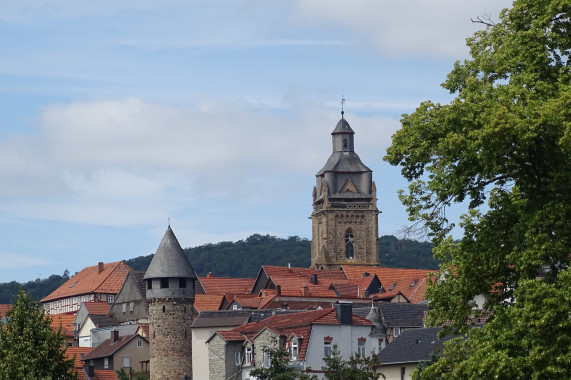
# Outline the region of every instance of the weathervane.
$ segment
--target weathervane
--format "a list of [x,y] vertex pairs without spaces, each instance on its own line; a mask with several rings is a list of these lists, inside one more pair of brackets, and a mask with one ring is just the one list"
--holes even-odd
[[342,107],[341,114],[343,119],[344,111],[344,105],[346,101],[346,100],[342,94],[342,99],[340,103]]

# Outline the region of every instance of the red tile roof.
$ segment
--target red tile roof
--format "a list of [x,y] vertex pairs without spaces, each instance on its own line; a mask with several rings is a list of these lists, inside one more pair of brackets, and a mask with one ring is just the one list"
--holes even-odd
[[195,297],[194,308],[199,312],[209,310],[219,310],[222,304],[224,297],[223,295],[201,294],[196,294]]
[[113,370],[94,370],[94,380],[118,380],[117,376]]
[[199,277],[199,280],[206,294],[213,294],[222,295],[227,293],[230,294],[246,294],[251,292],[255,279],[245,278],[212,277]]
[[[264,320],[247,324],[228,331],[218,331],[215,333],[227,340],[247,340],[252,341],[256,335],[265,329],[273,331],[289,340],[292,335],[302,339],[299,354],[299,360],[305,359],[312,324],[341,325],[336,316],[336,311],[334,308],[326,309],[295,313],[279,315],[273,316]],[[353,314],[352,319],[353,325],[362,326],[371,326],[374,324],[363,318]]]
[[343,270],[349,279],[358,279],[363,277],[363,273],[376,274],[383,286],[385,293],[378,295],[381,297],[386,297],[392,294],[397,295],[399,291],[412,303],[417,303],[425,299],[426,287],[428,279],[427,277],[429,273],[435,273],[439,272],[435,270],[419,269],[383,268],[375,267],[343,266]]
[[61,325],[61,330],[63,334],[67,337],[73,338],[74,334],[73,329],[74,331],[73,323],[75,319],[76,315],[71,313],[69,314],[63,314],[51,315],[51,327],[53,331],[58,331]]
[[[346,282],[347,278],[344,272],[340,270],[321,270],[309,268],[305,268],[274,266],[265,265],[262,268],[266,275],[276,287],[279,285],[281,289],[281,294],[285,296],[333,297],[337,297],[334,291],[330,288],[331,282],[339,283]],[[311,279],[313,274],[317,279],[317,283],[313,283]]]
[[109,303],[105,302],[98,301],[94,301],[92,302],[85,302],[84,304],[87,310],[88,314],[93,315],[107,315],[110,309]]
[[12,309],[12,305],[10,304],[0,304],[0,318],[2,318],[6,316],[6,313]]
[[69,358],[73,358],[74,360],[74,366],[78,372],[83,368],[83,363],[81,360],[82,356],[80,355],[85,355],[90,352],[93,348],[91,347],[67,347],[66,352],[66,357]]
[[49,295],[40,301],[43,302],[48,302],[53,300],[86,294],[97,293],[117,294],[120,290],[123,283],[128,273],[131,269],[128,265],[121,261],[117,262],[97,265],[85,268],[78,273]]

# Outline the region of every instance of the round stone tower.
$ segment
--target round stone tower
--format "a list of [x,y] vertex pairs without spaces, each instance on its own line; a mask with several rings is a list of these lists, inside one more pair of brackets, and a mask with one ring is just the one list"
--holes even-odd
[[144,276],[149,310],[150,380],[178,380],[184,378],[192,379],[192,336],[190,328],[193,321],[192,307],[194,303],[196,274],[173,232],[169,226]]

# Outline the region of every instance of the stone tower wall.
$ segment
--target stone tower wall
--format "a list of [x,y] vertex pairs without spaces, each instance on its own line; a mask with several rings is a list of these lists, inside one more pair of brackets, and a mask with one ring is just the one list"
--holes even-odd
[[[342,265],[379,265],[378,256],[378,210],[350,210],[324,209],[312,216],[313,237],[312,242],[312,266],[322,266],[326,268],[333,268]],[[345,253],[345,233],[349,228],[353,231],[354,239],[354,259],[347,259]]]
[[154,299],[150,298],[149,303],[150,376],[150,380],[179,380],[186,375],[192,379],[192,335],[190,327],[193,321],[192,306],[193,300],[189,298],[166,298]]

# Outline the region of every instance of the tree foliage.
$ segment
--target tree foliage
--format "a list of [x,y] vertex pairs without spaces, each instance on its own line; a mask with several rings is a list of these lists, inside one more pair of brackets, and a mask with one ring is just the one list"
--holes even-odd
[[51,329],[49,316],[45,314],[42,308],[27,294],[21,289],[9,314],[6,326],[0,323],[0,379],[21,380],[48,380],[59,379],[66,380],[78,379],[74,369],[74,359],[67,359],[65,355],[64,337],[60,330],[56,332]]
[[310,375],[304,372],[301,372],[293,367],[289,366],[289,352],[275,342],[268,347],[264,347],[264,352],[270,356],[270,367],[265,367],[257,368],[251,371],[250,375],[255,377],[259,380],[317,380],[316,375]]
[[[570,336],[569,263],[571,255],[571,88],[571,3],[567,0],[517,0],[511,9],[502,11],[498,22],[490,24],[467,40],[472,58],[455,64],[443,86],[457,97],[448,105],[425,101],[410,115],[402,115],[402,129],[395,134],[385,159],[394,165],[402,165],[402,175],[411,182],[407,193],[401,192],[400,196],[412,220],[424,227],[435,244],[435,256],[442,261],[439,280],[429,286],[428,295],[432,300],[429,321],[436,325],[451,320],[451,327],[468,334],[469,341],[457,340],[447,343],[444,358],[423,372],[423,378],[571,378]],[[468,206],[460,222],[464,237],[454,242],[449,233],[454,224],[444,212],[452,204]],[[466,322],[475,316],[473,297],[484,294],[487,298],[484,313],[491,318],[483,328],[471,329]]]
[[374,354],[368,357],[361,357],[357,354],[352,354],[347,361],[343,360],[341,353],[336,344],[332,346],[331,356],[324,358],[325,365],[322,369],[327,380],[344,380],[348,379],[357,380],[376,380],[380,377],[385,378],[385,376],[378,371],[381,363]]

